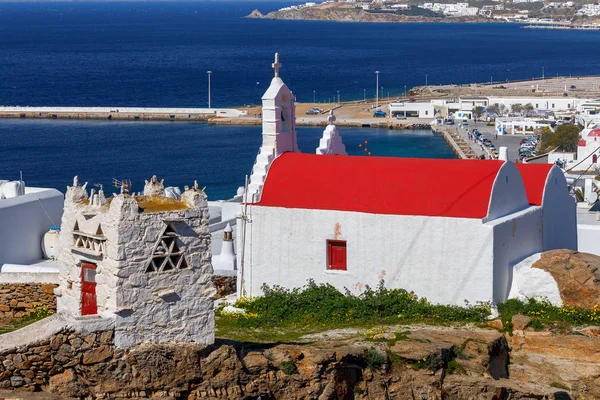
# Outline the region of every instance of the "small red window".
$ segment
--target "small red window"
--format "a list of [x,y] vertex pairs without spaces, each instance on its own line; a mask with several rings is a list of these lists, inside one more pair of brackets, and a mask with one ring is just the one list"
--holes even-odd
[[333,270],[347,270],[347,252],[346,241],[334,240],[327,240],[327,249],[328,269]]

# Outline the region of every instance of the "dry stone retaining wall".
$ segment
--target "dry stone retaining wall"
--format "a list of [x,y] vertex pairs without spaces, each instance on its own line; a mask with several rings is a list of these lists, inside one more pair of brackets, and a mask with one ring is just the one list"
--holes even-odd
[[214,287],[215,285],[216,292],[215,299],[222,298],[232,294],[236,293],[236,285],[237,277],[235,276],[217,275],[213,275],[212,280]]
[[81,334],[68,330],[64,330],[49,338],[36,343],[7,350],[0,352],[0,389],[21,389],[31,391],[39,390],[49,384],[51,376],[61,374],[66,370],[76,370],[80,367],[86,367],[109,360],[116,356],[113,344],[113,331],[105,331],[97,333]]
[[0,320],[7,319],[19,318],[36,307],[47,307],[48,309],[56,311],[56,299],[54,293],[54,289],[58,286],[53,284],[37,283],[6,283],[0,285]]

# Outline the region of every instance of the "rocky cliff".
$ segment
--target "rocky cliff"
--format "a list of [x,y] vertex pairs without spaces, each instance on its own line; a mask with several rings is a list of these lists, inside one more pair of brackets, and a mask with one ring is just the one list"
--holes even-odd
[[[558,335],[534,331],[515,320],[513,336],[504,335],[493,329],[420,326],[379,328],[368,330],[340,330],[305,337],[302,343],[266,344],[219,341],[214,346],[188,345],[144,345],[125,351],[116,349],[109,343],[113,332],[83,335],[65,331],[44,342],[0,354],[0,389],[10,388],[46,391],[67,398],[117,398],[236,399],[475,399],[519,399],[600,398],[600,340],[592,329],[577,335]],[[19,394],[19,398],[37,398]]]

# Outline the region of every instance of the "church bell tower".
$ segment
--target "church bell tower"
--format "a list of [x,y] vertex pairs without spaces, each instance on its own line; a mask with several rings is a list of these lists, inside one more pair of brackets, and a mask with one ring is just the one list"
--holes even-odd
[[262,146],[254,164],[248,188],[248,202],[259,202],[265,179],[270,165],[277,157],[286,152],[298,152],[295,122],[295,108],[294,95],[279,76],[279,71],[282,65],[279,61],[279,56],[276,52],[275,61],[272,65],[274,72],[274,76],[269,87],[262,98],[262,130]]

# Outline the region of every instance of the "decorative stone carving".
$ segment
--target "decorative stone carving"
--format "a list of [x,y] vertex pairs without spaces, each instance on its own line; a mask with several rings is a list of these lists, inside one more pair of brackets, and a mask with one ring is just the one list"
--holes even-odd
[[144,191],[144,195],[149,196],[164,196],[165,192],[163,182],[164,184],[164,179],[158,182],[157,175],[153,175],[150,181],[145,181]]

